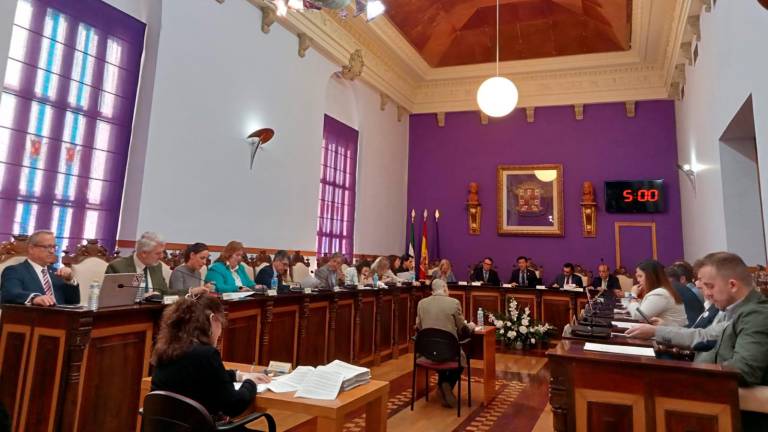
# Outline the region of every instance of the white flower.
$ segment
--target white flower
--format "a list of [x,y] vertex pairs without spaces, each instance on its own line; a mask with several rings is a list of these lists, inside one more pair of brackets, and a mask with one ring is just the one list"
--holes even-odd
[[502,321],[496,321],[495,324],[496,328],[502,328],[504,324]]
[[530,307],[526,306],[525,309],[526,314],[529,314],[530,312]]
[[522,318],[522,325],[527,326],[529,325],[529,320],[528,318],[524,318],[523,320]]
[[508,331],[507,333],[507,337],[512,338],[514,338],[515,332],[513,331]]
[[520,326],[519,329],[520,333],[525,334],[528,332],[528,328],[525,326]]
[[533,344],[537,343],[536,342],[535,338],[531,338],[531,343]]
[[508,321],[506,323],[507,328],[508,327],[512,327],[512,323]]

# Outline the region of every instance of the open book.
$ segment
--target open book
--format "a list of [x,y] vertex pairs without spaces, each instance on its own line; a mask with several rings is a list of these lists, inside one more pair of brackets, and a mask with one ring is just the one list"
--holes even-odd
[[290,374],[274,378],[269,384],[258,384],[258,393],[268,390],[278,393],[296,391],[295,397],[326,400],[334,400],[340,391],[345,391],[370,381],[371,375],[369,369],[356,366],[337,360],[326,365],[317,367],[299,366]]

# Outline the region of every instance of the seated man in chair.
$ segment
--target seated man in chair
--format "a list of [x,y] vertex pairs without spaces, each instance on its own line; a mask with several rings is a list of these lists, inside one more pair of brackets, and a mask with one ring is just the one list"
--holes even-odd
[[[473,323],[467,323],[463,317],[460,302],[448,295],[447,284],[442,279],[437,279],[432,282],[432,295],[418,302],[416,325],[417,329],[435,328],[447,331],[457,336],[473,331],[475,326]],[[457,402],[452,390],[460,378],[464,367],[467,367],[465,354],[461,352],[461,369],[438,372],[438,384],[437,388],[444,405],[450,407],[455,407]]]
[[73,278],[71,269],[63,266],[54,272],[48,267],[56,262],[56,246],[54,234],[49,231],[38,231],[31,235],[28,242],[27,260],[15,265],[7,267],[2,273],[2,279],[0,283],[2,303],[19,304],[31,304],[39,306],[54,306],[58,304],[78,304],[80,300],[80,293],[78,284]]

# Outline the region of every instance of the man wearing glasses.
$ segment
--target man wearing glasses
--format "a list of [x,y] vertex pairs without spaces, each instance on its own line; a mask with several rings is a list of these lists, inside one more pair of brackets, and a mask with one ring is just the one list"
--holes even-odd
[[2,273],[0,284],[0,298],[2,303],[19,304],[30,304],[40,306],[53,306],[57,304],[78,304],[80,300],[80,292],[77,282],[73,280],[72,270],[64,266],[54,272],[48,267],[56,262],[56,246],[54,234],[50,231],[38,231],[31,235],[28,242],[27,260],[15,265],[7,267]]

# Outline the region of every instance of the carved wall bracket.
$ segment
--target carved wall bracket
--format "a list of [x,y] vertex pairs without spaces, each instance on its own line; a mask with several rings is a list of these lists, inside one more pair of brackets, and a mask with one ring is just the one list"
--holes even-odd
[[583,237],[596,237],[596,205],[597,205],[594,193],[594,187],[590,181],[584,181],[582,187],[582,198],[581,202],[582,212],[582,219]]
[[277,18],[276,10],[269,6],[261,6],[260,9],[262,13],[262,22],[261,29],[263,33],[268,34],[270,31],[270,27],[276,22]]
[[397,110],[397,121],[400,122],[402,121],[403,117],[409,114],[409,112],[402,106],[398,105]]
[[437,122],[439,127],[444,127],[445,125],[445,119],[446,115],[445,112],[438,112],[437,114],[436,112]]
[[308,49],[311,47],[311,38],[307,34],[303,33],[298,33],[298,53],[299,57],[304,58]]
[[575,104],[574,107],[575,120],[583,120],[584,116],[583,112],[584,110],[584,105],[582,104]]
[[387,105],[389,101],[389,97],[383,92],[380,92],[380,111],[385,111]]
[[364,64],[363,54],[361,49],[357,49],[351,53],[348,64],[342,66],[341,76],[345,79],[353,81],[357,78],[362,75]]
[[480,112],[480,116],[481,124],[483,125],[487,125],[489,121],[489,116],[483,112],[481,110]]
[[526,121],[529,123],[533,123],[535,120],[535,107],[527,107],[525,108],[526,114]]
[[481,211],[482,210],[478,195],[479,187],[476,182],[471,182],[469,185],[469,192],[466,204],[468,219],[468,231],[470,235],[480,235]]
[[636,115],[636,102],[634,101],[626,101],[625,104],[625,108],[626,114],[628,118],[634,118]]

